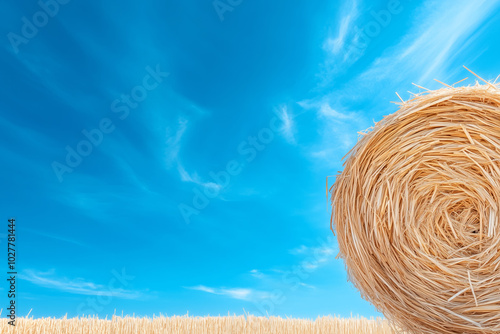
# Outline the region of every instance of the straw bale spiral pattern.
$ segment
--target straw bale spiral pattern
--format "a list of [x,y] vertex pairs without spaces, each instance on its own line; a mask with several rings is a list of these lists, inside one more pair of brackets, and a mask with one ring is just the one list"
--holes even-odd
[[366,132],[349,154],[342,173],[338,175],[332,189],[332,227],[338,238],[340,256],[344,259],[350,280],[360,291],[363,297],[373,304],[398,327],[412,333],[500,333],[500,93],[495,85],[477,85],[468,87],[448,88],[428,92],[403,103],[398,111],[375,124],[371,131]]

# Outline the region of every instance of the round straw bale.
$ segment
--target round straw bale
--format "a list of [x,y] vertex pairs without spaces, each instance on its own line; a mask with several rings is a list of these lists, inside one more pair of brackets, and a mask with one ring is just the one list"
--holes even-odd
[[360,138],[345,160],[344,167],[330,190],[332,195],[331,227],[338,239],[340,257],[344,260],[349,278],[364,298],[370,302],[398,327],[412,333],[500,333],[500,92],[494,84],[481,85],[429,91],[403,103],[397,112],[385,117]]

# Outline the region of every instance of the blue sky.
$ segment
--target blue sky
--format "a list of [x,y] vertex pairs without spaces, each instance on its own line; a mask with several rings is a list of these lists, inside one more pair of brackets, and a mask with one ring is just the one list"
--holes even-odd
[[[357,134],[396,109],[396,90],[405,100],[420,90],[412,82],[430,89],[441,87],[434,79],[451,84],[469,76],[468,84],[475,83],[463,64],[487,79],[495,79],[499,71],[500,1],[303,1],[292,4],[288,1],[150,1],[146,2],[42,0],[3,3],[0,25],[3,36],[0,52],[3,75],[0,104],[1,169],[2,195],[0,207],[6,225],[0,242],[4,244],[8,217],[17,218],[18,315],[51,316],[122,313],[140,315],[209,315],[250,313],[313,318],[324,314],[378,316],[376,309],[365,301],[347,280],[342,260],[335,260],[338,248],[330,230],[324,178],[342,169],[341,159],[356,142]],[[5,284],[0,289],[3,310],[7,302]]]

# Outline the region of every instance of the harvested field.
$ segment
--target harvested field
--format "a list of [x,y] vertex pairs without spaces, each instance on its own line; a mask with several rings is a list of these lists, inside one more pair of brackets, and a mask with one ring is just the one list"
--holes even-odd
[[257,317],[248,315],[244,316],[193,317],[185,316],[161,317],[147,318],[114,316],[110,319],[86,318],[73,318],[69,319],[43,318],[38,319],[28,318],[18,318],[15,328],[7,323],[8,319],[0,319],[0,333],[4,334],[11,333],[36,334],[44,333],[63,334],[124,334],[141,333],[150,334],[155,333],[177,334],[181,333],[204,334],[238,334],[283,333],[317,334],[322,333],[363,334],[385,334],[394,333],[387,321],[379,318],[375,319],[357,318],[320,317],[314,320],[284,318],[278,317]]

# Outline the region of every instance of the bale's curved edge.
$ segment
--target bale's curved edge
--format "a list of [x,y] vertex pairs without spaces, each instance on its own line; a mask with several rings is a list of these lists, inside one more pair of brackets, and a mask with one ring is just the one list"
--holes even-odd
[[404,103],[397,112],[384,118],[362,137],[350,152],[344,164],[344,169],[330,190],[332,195],[331,227],[336,233],[339,245],[340,256],[344,259],[349,278],[365,298],[377,307],[393,323],[406,331],[418,333],[499,333],[500,327],[500,93],[495,85],[476,85],[471,87],[447,88],[428,92]]

